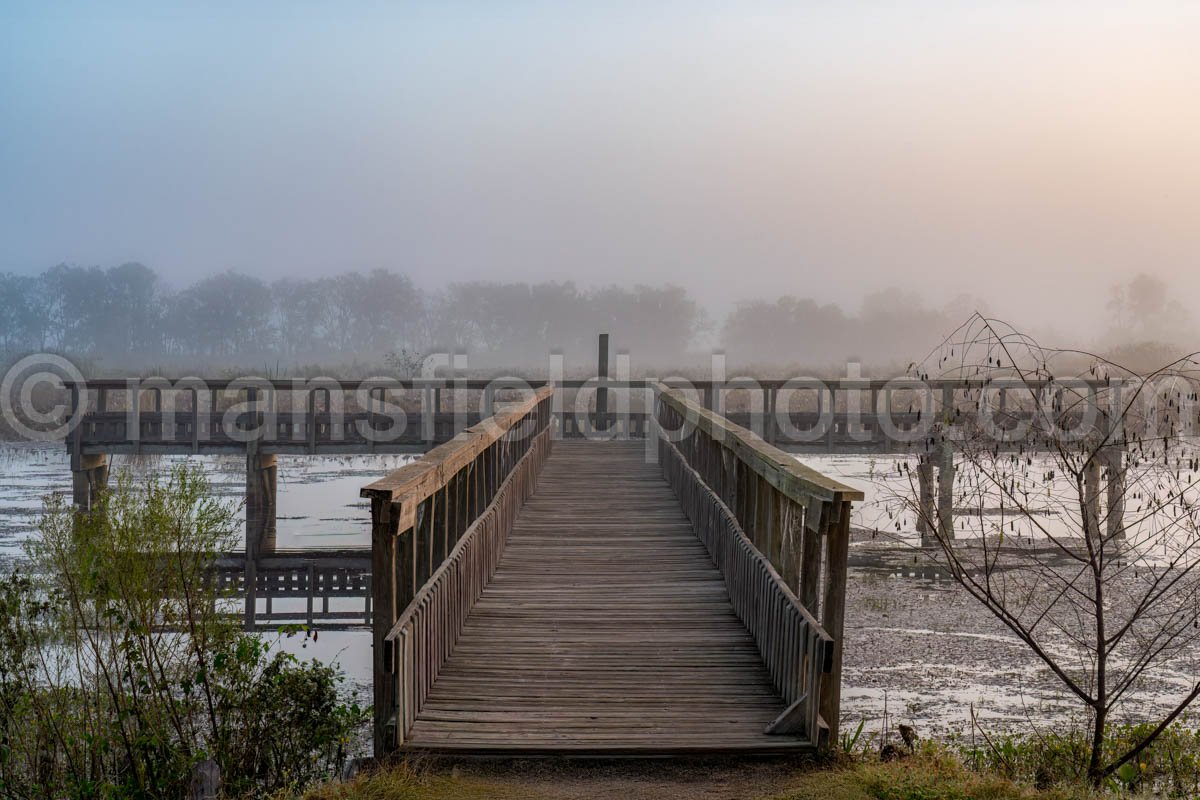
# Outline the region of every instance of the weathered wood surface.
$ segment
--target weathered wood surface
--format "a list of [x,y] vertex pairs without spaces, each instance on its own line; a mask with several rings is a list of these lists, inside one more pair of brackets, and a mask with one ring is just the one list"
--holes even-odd
[[374,734],[376,755],[382,757],[402,743],[443,664],[453,648],[466,617],[498,562],[521,504],[531,495],[550,448],[552,387],[544,387],[532,399],[499,412],[423,458],[362,489],[372,506],[372,581],[375,712]]
[[786,709],[751,635],[735,614],[724,581],[656,464],[647,464],[642,443],[560,442],[539,477],[538,488],[520,512],[498,568],[471,611],[407,738],[408,748],[479,754],[653,754],[787,751],[808,746],[802,737],[765,735],[764,730]]
[[[659,452],[673,487],[724,574],[741,576],[729,583],[739,615],[753,634],[779,688],[790,703],[800,703],[779,722],[789,728],[798,721],[807,720],[803,727],[809,735],[820,735],[817,723],[835,737],[840,717],[840,679],[847,554],[851,501],[862,500],[863,493],[806,467],[753,433],[710,411],[683,394],[661,385],[655,415],[660,427]],[[813,626],[790,621],[791,611],[781,615],[778,607],[793,608],[795,597],[804,616],[817,619],[827,643],[820,645],[823,676],[817,681],[811,668],[798,688],[790,675],[780,682],[780,658],[787,666],[814,661],[817,644],[809,642],[798,649],[794,644],[781,648],[777,639],[809,641]],[[747,558],[739,541],[742,537],[761,558],[763,565]],[[810,706],[819,689],[820,711]]]
[[693,428],[721,445],[772,486],[790,497],[806,499],[812,497],[837,502],[863,500],[863,494],[799,462],[788,454],[769,444],[760,436],[725,417],[687,399],[684,394],[659,383],[659,401],[681,418],[684,426],[680,431],[683,436],[688,436]]
[[697,534],[722,575],[736,615],[747,628],[770,675],[773,686],[788,707],[767,729],[772,733],[790,733],[803,736],[815,747],[829,731],[820,713],[820,696],[833,676],[835,654],[833,642],[764,553],[757,548],[736,517],[673,444],[661,437],[659,452],[665,476]]

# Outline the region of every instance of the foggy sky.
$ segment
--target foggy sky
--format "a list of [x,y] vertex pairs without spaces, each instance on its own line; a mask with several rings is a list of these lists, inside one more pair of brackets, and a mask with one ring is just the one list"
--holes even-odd
[[23,4],[3,0],[0,14],[0,270],[32,273],[62,261],[87,265],[142,261],[180,284],[229,267],[268,279],[383,267],[407,273],[427,288],[457,279],[573,279],[583,284],[678,282],[718,312],[739,298],[795,293],[854,307],[865,292],[897,284],[920,290],[935,305],[962,293],[983,297],[993,312],[1027,320],[1063,312],[1062,328],[1093,325],[1111,284],[1140,270],[1160,275],[1183,297],[1200,297],[1200,5],[1151,2],[1113,6],[1095,3],[390,3],[204,3],[184,11],[166,3]]

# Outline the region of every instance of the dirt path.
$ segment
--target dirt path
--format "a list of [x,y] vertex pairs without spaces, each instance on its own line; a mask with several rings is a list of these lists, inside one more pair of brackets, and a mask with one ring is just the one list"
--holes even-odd
[[812,772],[812,763],[793,758],[786,759],[724,761],[554,761],[520,760],[504,762],[467,761],[429,763],[423,767],[430,779],[429,798],[496,798],[500,800],[733,800],[764,800],[784,797],[799,800],[815,796],[805,790],[806,775]]

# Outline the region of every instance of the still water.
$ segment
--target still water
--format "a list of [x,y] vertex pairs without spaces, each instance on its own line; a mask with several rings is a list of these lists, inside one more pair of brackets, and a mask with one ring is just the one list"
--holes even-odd
[[[1053,680],[1014,638],[951,583],[913,571],[880,570],[854,566],[857,552],[877,545],[873,530],[900,545],[917,541],[909,519],[896,531],[895,498],[910,491],[908,478],[899,467],[902,456],[803,456],[803,463],[865,492],[867,501],[855,506],[853,525],[860,531],[852,550],[848,589],[843,711],[851,728],[862,718],[869,721],[868,730],[891,720],[907,721],[929,735],[969,731],[973,714],[993,727],[1025,729],[1031,721],[1050,723],[1066,719],[1072,706]],[[340,548],[370,545],[369,507],[358,495],[360,487],[407,463],[412,456],[361,456],[323,457],[279,456],[278,541],[279,548]],[[35,534],[43,497],[52,492],[70,493],[71,481],[68,457],[62,445],[0,444],[0,569],[20,559],[23,543]],[[280,639],[279,648],[340,666],[360,702],[369,702],[371,659],[370,635],[364,630],[322,631],[317,640]],[[237,457],[116,457],[111,467],[141,476],[164,472],[185,459],[204,467],[216,493],[237,507],[244,491],[244,460]],[[1186,663],[1160,669],[1151,685],[1137,693],[1137,706],[1149,707],[1166,702],[1200,667],[1199,651]]]
[[[370,505],[358,497],[360,487],[411,461],[412,456],[373,455],[319,457],[279,456],[277,546],[281,549],[302,549],[370,547]],[[0,570],[21,560],[25,541],[37,535],[37,520],[46,494],[72,492],[68,452],[60,445],[6,443],[0,446]],[[216,494],[236,508],[239,522],[245,521],[241,505],[244,489],[244,459],[236,456],[185,456],[155,457],[113,456],[111,470],[128,470],[136,477],[166,473],[175,463],[195,463],[204,469]],[[340,665],[363,701],[370,681],[370,639],[366,630],[321,631],[316,641],[302,641],[300,637],[280,638],[279,648]]]

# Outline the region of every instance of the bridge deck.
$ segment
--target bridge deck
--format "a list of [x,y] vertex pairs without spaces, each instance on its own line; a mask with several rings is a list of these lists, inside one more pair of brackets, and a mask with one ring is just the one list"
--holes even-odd
[[733,612],[723,581],[657,467],[644,461],[645,443],[556,442],[532,498],[521,511],[498,569],[470,614],[463,633],[411,729],[409,748],[475,754],[657,754],[784,751],[802,746],[793,736],[766,736],[763,729],[784,709],[750,635]]

